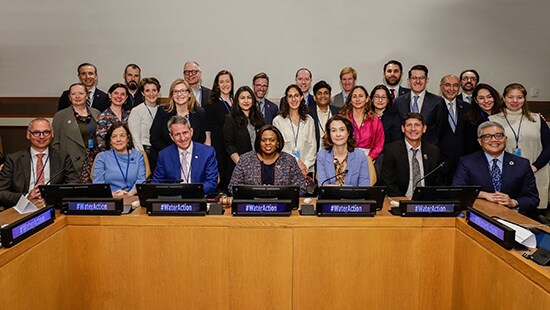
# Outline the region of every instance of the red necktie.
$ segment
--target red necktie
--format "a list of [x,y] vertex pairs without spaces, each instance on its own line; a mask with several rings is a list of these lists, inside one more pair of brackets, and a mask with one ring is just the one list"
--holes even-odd
[[44,158],[45,154],[37,154],[37,160],[36,169],[37,179],[35,184],[37,185],[41,185],[44,184],[44,169],[43,156]]
[[392,102],[394,101],[395,97],[395,89],[390,89],[390,95]]

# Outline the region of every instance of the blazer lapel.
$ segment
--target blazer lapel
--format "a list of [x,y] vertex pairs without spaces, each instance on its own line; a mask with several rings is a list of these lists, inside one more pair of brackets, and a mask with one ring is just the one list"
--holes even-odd
[[22,176],[21,174],[17,174],[18,178],[23,178],[22,183],[19,184],[25,184],[22,188],[23,190],[28,192],[30,184],[29,183],[31,173],[31,169],[30,165],[32,164],[30,155],[30,151],[27,151],[23,153],[19,159],[19,164],[21,168],[22,166]]
[[355,162],[356,153],[355,152],[349,153],[348,151],[347,165],[348,173],[346,173],[345,178],[345,183],[348,184],[352,184],[351,179],[352,175],[356,173],[356,171],[352,171],[356,168],[351,164]]

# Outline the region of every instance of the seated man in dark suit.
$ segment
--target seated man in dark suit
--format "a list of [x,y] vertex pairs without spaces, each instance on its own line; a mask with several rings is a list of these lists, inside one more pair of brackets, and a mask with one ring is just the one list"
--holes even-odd
[[504,151],[506,147],[506,140],[505,131],[500,123],[487,121],[478,126],[478,141],[483,150],[461,157],[453,181],[453,185],[481,185],[481,191],[478,197],[518,211],[523,214],[532,217],[536,215],[536,209],[539,204],[539,198],[534,175],[528,160],[511,154]]
[[423,138],[427,142],[438,146],[443,132],[443,127],[447,118],[447,114],[444,101],[441,97],[426,91],[426,87],[429,81],[427,67],[423,65],[414,65],[409,71],[409,76],[408,81],[411,88],[411,92],[396,98],[393,104],[393,109],[402,119],[410,112],[417,112],[422,114],[425,120],[427,127],[426,132]]
[[318,152],[323,144],[323,137],[325,133],[325,127],[328,120],[333,116],[338,114],[340,109],[338,107],[331,105],[331,86],[323,80],[316,83],[313,88],[315,103],[317,104],[308,106],[308,114],[313,118],[315,125],[315,133],[317,146],[316,150]]
[[264,117],[265,123],[272,126],[272,122],[278,112],[278,106],[274,103],[266,98],[269,86],[269,78],[266,73],[262,72],[255,75],[252,82],[253,86],[254,93],[256,97],[257,103],[258,108]]
[[0,172],[0,206],[7,207],[11,207],[15,205],[22,194],[27,194],[27,198],[30,200],[41,198],[37,185],[52,184],[79,183],[79,178],[69,155],[62,150],[49,147],[54,135],[50,122],[43,118],[37,118],[30,122],[26,136],[31,144],[30,149],[17,152],[13,154],[9,154],[6,158],[5,164]]
[[411,197],[415,187],[420,186],[428,186],[440,184],[441,180],[439,173],[434,173],[424,179],[423,177],[438,167],[440,163],[440,153],[437,147],[422,140],[422,136],[426,131],[426,124],[423,117],[420,113],[409,113],[405,117],[402,123],[402,130],[405,136],[404,140],[395,141],[384,146],[381,176],[383,184],[387,186],[387,195],[391,197],[398,196],[406,196]]
[[[110,105],[110,101],[108,95],[104,92],[100,90],[96,87],[97,79],[97,68],[92,64],[88,63],[84,63],[79,65],[77,71],[77,75],[81,83],[84,84],[88,92],[88,96],[87,105],[98,110],[102,112],[107,109]],[[69,90],[65,90],[62,94],[59,100],[57,110],[61,110],[71,106],[69,99]]]
[[169,120],[168,125],[170,136],[175,143],[165,148],[159,152],[157,164],[153,177],[153,182],[162,183],[180,182],[187,183],[203,183],[205,195],[216,191],[218,180],[218,168],[215,151],[213,147],[192,141],[193,129],[190,125],[188,119],[182,116],[176,115]]

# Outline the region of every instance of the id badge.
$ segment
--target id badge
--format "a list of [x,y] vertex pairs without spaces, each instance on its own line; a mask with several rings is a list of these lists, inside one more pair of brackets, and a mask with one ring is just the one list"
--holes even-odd
[[521,148],[515,148],[512,153],[517,156],[521,157]]
[[295,157],[300,158],[300,151],[296,149],[294,151],[293,149],[293,154]]
[[94,148],[94,139],[88,139],[88,148],[90,149]]

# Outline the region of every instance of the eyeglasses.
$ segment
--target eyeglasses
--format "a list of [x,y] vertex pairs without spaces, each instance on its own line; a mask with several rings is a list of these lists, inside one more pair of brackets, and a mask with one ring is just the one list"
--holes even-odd
[[504,133],[497,133],[495,134],[487,134],[479,136],[480,139],[485,142],[489,142],[493,138],[498,141],[502,140],[505,136]]
[[419,76],[421,77],[416,76],[412,76],[409,78],[413,81],[425,81],[426,79],[426,77],[424,76]]
[[373,100],[377,100],[382,101],[388,99],[388,97],[384,96],[379,96],[375,95],[374,97],[373,95]]
[[173,94],[176,95],[183,95],[189,93],[189,90],[188,89],[185,89],[181,90],[173,90]]
[[51,135],[52,131],[48,130],[44,131],[29,131],[31,130],[27,131],[33,136],[36,137],[40,137],[41,135],[45,137],[49,137]]
[[195,75],[200,71],[198,70],[185,70],[183,71],[184,75]]
[[466,77],[466,76],[462,78],[462,81],[473,81],[473,82],[477,81],[477,78],[475,77]]

